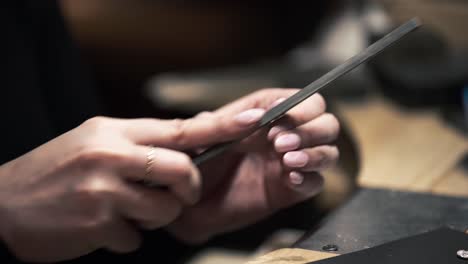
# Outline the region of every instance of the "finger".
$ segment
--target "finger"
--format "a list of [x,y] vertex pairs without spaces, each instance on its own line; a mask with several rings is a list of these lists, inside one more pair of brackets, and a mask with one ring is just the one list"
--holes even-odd
[[142,240],[141,236],[134,226],[125,220],[121,218],[114,218],[102,231],[101,236],[102,234],[103,247],[113,252],[118,253],[128,253],[134,251],[140,247]]
[[99,227],[106,226],[115,219],[116,215],[132,221],[144,221],[156,223],[162,226],[174,220],[180,214],[182,207],[181,201],[169,191],[153,189],[136,184],[131,184],[115,177],[110,176],[106,177],[95,177],[86,182],[86,186],[81,188],[86,188],[87,192],[94,194],[100,203],[95,205],[99,208],[99,214],[96,221]]
[[166,225],[175,220],[180,214],[182,210],[182,204],[176,196],[167,191],[148,188],[147,187],[136,185],[126,186],[120,190],[119,194],[115,196],[116,206],[116,210],[122,215],[139,223],[145,223],[147,228],[155,229]]
[[336,118],[332,114],[326,113],[301,126],[294,129],[281,132],[277,134],[274,140],[274,146],[276,151],[282,153],[302,148],[306,148],[331,143],[338,137],[339,131],[339,124]]
[[323,97],[319,94],[315,94],[310,97],[290,110],[284,117],[275,122],[274,126],[269,130],[268,135],[268,139],[271,140],[275,138],[277,134],[283,131],[289,130],[302,125],[318,117],[324,113],[326,109],[326,103]]
[[323,145],[317,147],[288,152],[283,155],[283,164],[288,167],[296,170],[305,171],[320,171],[330,167],[331,166],[336,163],[339,157],[339,152],[336,146]]
[[254,92],[241,97],[234,101],[227,104],[216,110],[217,113],[221,113],[223,115],[229,115],[233,113],[237,113],[245,109],[256,108],[271,108],[273,104],[278,104],[278,100],[287,98],[297,93],[301,89],[293,88],[266,88]]
[[[267,136],[268,130],[266,129],[262,129],[257,131],[250,136],[251,137],[246,138],[235,147],[238,151],[245,152],[249,152],[258,150],[263,149],[265,149],[265,147],[270,147],[270,143],[269,141],[263,139]],[[287,99],[283,97],[282,97],[273,102],[268,108],[267,106],[267,110],[269,110],[276,106],[285,100]]]
[[193,204],[197,202],[200,196],[201,188],[201,178],[199,170],[192,162],[189,156],[181,152],[173,150],[161,148],[155,148],[144,146],[134,146],[126,162],[119,165],[120,171],[126,178],[135,181],[142,181],[164,186],[170,189],[183,202],[189,204]]
[[157,146],[184,150],[202,146],[208,146],[220,142],[232,140],[246,135],[251,132],[257,122],[261,119],[265,112],[265,109],[259,108],[253,108],[238,113],[227,115],[221,115],[217,113],[209,112],[202,113],[193,118],[182,120],[178,119],[172,120],[137,119],[128,121],[126,125],[127,126],[126,133],[131,140],[136,143],[145,145],[152,144]]
[[296,171],[292,171],[283,176],[284,181],[285,185],[289,187],[292,192],[291,197],[292,202],[298,202],[303,200],[314,196],[319,193],[322,189],[324,184],[324,179],[320,174],[314,173],[305,173]]
[[272,206],[279,209],[287,207],[315,196],[323,189],[324,181],[323,177],[319,174],[315,173],[306,173],[295,171],[290,171],[284,173],[281,177],[278,182],[272,183],[269,183],[277,185],[269,187],[277,194],[271,196]]

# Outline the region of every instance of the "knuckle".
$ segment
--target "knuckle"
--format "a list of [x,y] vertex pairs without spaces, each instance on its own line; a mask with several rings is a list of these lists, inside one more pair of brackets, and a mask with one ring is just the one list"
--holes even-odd
[[323,146],[316,151],[315,155],[314,162],[313,161],[315,167],[322,168],[328,167],[335,163],[338,158],[339,154],[338,149],[336,146]]
[[91,170],[96,168],[97,167],[101,167],[103,164],[105,159],[104,156],[105,156],[101,150],[96,149],[92,149],[86,148],[79,152],[74,160],[77,165],[78,163],[80,167],[85,170]]
[[330,113],[326,115],[329,116],[331,125],[332,126],[334,131],[339,131],[340,129],[340,124],[338,118],[334,115]]
[[316,102],[315,102],[320,112],[325,112],[325,111],[327,108],[327,104],[325,98],[319,93],[318,93],[314,95]]
[[260,89],[252,93],[252,96],[257,97],[262,97],[268,94],[269,93],[270,93],[274,90],[276,89],[273,88],[264,88]]
[[82,125],[86,127],[94,130],[98,130],[105,126],[109,123],[110,119],[110,118],[102,116],[97,116],[90,118],[83,122]]
[[180,146],[184,145],[187,139],[187,132],[186,134],[188,123],[187,125],[188,120],[180,119],[176,118],[178,119],[173,119],[171,122],[172,131],[170,135],[170,140]]
[[104,202],[101,198],[101,200],[96,199],[95,204],[86,214],[83,219],[81,223],[84,230],[95,231],[103,229],[109,226],[114,221],[114,217],[112,213],[111,208],[108,204],[110,202]]
[[199,113],[194,117],[204,119],[211,118],[214,114],[213,112],[209,111],[203,111]]
[[190,176],[192,171],[192,161],[190,157],[186,154],[185,153],[181,153],[180,158],[180,163],[183,170],[183,175],[188,176]]
[[331,157],[332,161],[336,161],[338,160],[340,156],[340,152],[337,146],[330,146],[331,150]]
[[101,143],[87,143],[76,153],[75,162],[76,162],[84,166],[90,166],[92,167],[103,166],[108,163],[123,162],[125,155],[100,144]]
[[214,136],[219,135],[221,135],[227,138],[231,138],[233,135],[237,133],[235,129],[233,131],[233,127],[232,124],[227,120],[230,120],[220,115],[217,115],[213,114],[210,121],[213,125],[211,128],[214,133],[213,134]]
[[82,216],[93,223],[106,222],[111,214],[113,199],[118,191],[115,181],[107,177],[94,176],[77,186],[75,192],[80,202],[80,211]]
[[328,139],[331,141],[335,140],[338,136],[340,131],[340,124],[338,120],[333,114],[327,113],[325,116],[327,124],[326,127],[327,128],[326,131]]
[[115,180],[110,177],[99,175],[95,175],[97,176],[92,176],[83,183],[79,191],[85,195],[89,195],[89,198],[97,199],[99,200],[117,191]]
[[325,160],[331,155],[333,151],[331,146],[324,146],[318,149],[318,157],[319,157],[321,161]]
[[328,148],[326,147],[322,147],[317,149],[313,153],[312,165],[317,166],[319,166],[324,163],[327,158]]
[[[89,119],[83,122],[81,126],[82,130],[84,130],[82,134],[82,138],[87,139],[83,142],[102,142],[108,141],[109,137],[112,136],[114,137],[124,132],[121,126],[117,125],[120,124],[113,119],[108,117],[101,116],[97,116]],[[117,131],[119,134],[114,133]]]
[[[164,226],[166,226],[176,220],[181,214],[183,209],[182,205],[178,199],[168,194],[164,200],[164,206],[155,208],[155,210],[149,210],[147,215],[143,218],[145,228],[150,229],[155,229]],[[149,205],[148,208],[152,208]]]
[[87,145],[77,154],[77,158],[76,158],[79,163],[90,164],[97,164],[101,162],[104,159],[105,155],[105,151],[99,147],[95,146],[91,146]]

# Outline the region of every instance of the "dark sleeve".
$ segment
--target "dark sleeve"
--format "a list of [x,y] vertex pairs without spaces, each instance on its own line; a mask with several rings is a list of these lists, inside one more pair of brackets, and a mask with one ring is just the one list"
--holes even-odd
[[2,123],[0,131],[0,164],[4,163],[73,128],[92,116],[104,114],[98,102],[94,85],[91,77],[84,69],[79,57],[79,51],[75,46],[68,32],[56,1],[48,0],[1,0],[0,5],[0,89],[0,119]]

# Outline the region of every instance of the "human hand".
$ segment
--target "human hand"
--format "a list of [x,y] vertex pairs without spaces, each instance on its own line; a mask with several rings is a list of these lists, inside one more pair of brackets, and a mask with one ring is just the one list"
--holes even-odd
[[[255,222],[281,209],[305,200],[319,193],[324,181],[319,172],[336,162],[339,154],[337,147],[332,145],[339,132],[339,123],[333,115],[325,112],[326,108],[325,101],[320,95],[316,94],[289,111],[287,115],[276,122],[276,126],[259,130],[241,142],[238,146],[219,157],[204,163],[201,167],[204,189],[201,201],[190,208],[186,208],[178,219],[168,226],[168,230],[179,239],[191,243],[202,242],[218,234],[235,230]],[[249,125],[241,126],[239,120],[252,125],[261,118],[266,109],[273,107],[282,98],[286,98],[297,92],[297,89],[266,89],[246,96],[211,113],[203,113],[191,120],[184,121],[186,130],[191,130],[199,124],[212,124],[198,137],[198,141],[188,144],[177,144],[170,147],[186,150],[197,144],[203,148],[224,141],[234,139],[250,129]],[[239,113],[250,109],[246,113],[236,116]]]
[[[167,135],[161,132],[150,135],[146,134],[146,127],[156,131],[164,126],[171,126],[177,122],[142,122],[138,120],[122,120],[99,117],[88,120],[81,125],[22,156],[0,167],[0,236],[12,253],[21,260],[31,262],[52,262],[72,259],[102,248],[119,253],[129,252],[138,248],[141,240],[138,228],[153,229],[164,226],[174,220],[180,213],[183,206],[195,203],[200,197],[200,179],[199,172],[185,153],[163,148],[155,148],[152,154],[158,158],[147,174],[147,153],[153,149],[145,145]],[[148,188],[134,181],[151,180],[167,186],[168,190]],[[176,131],[167,128],[161,131]]]

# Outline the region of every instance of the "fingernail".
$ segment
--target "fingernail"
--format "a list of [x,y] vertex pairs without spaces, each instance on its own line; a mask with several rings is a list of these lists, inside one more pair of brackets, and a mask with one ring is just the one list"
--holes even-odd
[[299,185],[303,183],[304,180],[304,176],[300,173],[293,171],[289,173],[289,178],[291,183],[295,185]]
[[305,152],[301,151],[292,151],[294,152],[289,152],[284,155],[283,160],[286,165],[290,167],[301,167],[305,166],[308,162],[309,158],[307,154]]
[[290,151],[295,149],[299,147],[300,145],[300,137],[296,134],[291,134],[293,133],[289,134],[283,135],[276,139],[275,144],[277,151],[282,152]]
[[278,99],[272,103],[270,107],[272,108],[278,105],[282,102],[286,100],[286,98],[280,98]]
[[243,112],[235,116],[235,120],[239,123],[243,125],[250,125],[260,120],[265,113],[265,110],[260,108],[255,108],[257,109],[251,109]]
[[267,137],[269,141],[270,140],[273,140],[276,136],[277,135],[281,132],[286,131],[286,128],[281,126],[275,126],[273,127],[272,127],[268,133]]

